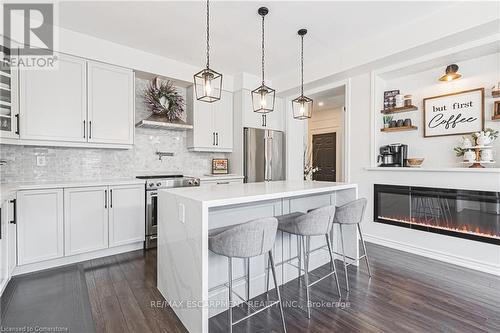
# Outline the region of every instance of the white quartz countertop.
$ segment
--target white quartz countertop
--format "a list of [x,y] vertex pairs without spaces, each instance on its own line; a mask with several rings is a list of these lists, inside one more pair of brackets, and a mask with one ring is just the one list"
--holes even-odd
[[208,207],[214,207],[276,199],[335,191],[339,190],[357,188],[356,184],[332,182],[300,181],[275,181],[271,182],[265,182],[238,184],[216,185],[200,187],[196,187],[178,188],[161,190],[202,203]]
[[146,181],[135,178],[119,178],[117,179],[105,179],[83,180],[77,180],[51,181],[27,182],[5,183],[0,184],[1,191],[0,193],[2,197],[6,196],[17,191],[56,188],[86,187],[95,186],[110,186],[123,185],[144,184]]

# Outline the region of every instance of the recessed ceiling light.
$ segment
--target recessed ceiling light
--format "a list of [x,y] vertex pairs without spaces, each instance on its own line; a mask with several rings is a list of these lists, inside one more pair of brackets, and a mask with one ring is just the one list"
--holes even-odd
[[318,102],[318,106],[320,106],[320,107],[324,105],[324,102],[320,101],[322,102]]

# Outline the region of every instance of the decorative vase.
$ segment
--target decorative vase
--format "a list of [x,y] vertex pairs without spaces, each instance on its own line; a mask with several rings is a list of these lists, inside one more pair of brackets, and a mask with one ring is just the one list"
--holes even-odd
[[489,162],[493,160],[493,154],[491,149],[485,149],[481,150],[481,161],[485,162]]
[[475,158],[476,156],[474,151],[470,150],[469,150],[465,152],[463,156],[463,161],[466,162],[475,162]]
[[484,146],[490,143],[492,141],[483,133],[481,133],[478,137],[477,135],[476,144],[479,146]]
[[389,128],[389,123],[384,123],[384,128]]

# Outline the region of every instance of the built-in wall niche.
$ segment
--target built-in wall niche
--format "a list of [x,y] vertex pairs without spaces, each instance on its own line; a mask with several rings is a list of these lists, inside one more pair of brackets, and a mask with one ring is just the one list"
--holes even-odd
[[[498,84],[498,74],[500,70],[500,43],[496,40],[490,40],[481,45],[463,45],[450,51],[444,51],[421,58],[388,67],[372,72],[372,147],[371,166],[376,167],[380,146],[396,143],[400,143],[409,145],[408,158],[425,158],[421,168],[462,168],[461,159],[456,157],[453,148],[461,143],[461,135],[430,137],[424,138],[423,113],[423,100],[426,98],[480,88],[484,88],[484,127],[500,131],[500,122],[493,120],[494,110],[494,102],[500,100],[492,95],[492,87]],[[387,110],[384,100],[384,92],[398,90],[401,95],[411,95],[411,103],[401,109],[397,108]],[[449,63],[455,63],[459,65],[462,76],[459,80],[444,82],[438,81]],[[384,129],[384,116],[393,116],[393,120],[407,120],[408,127]],[[496,140],[493,144],[494,155],[500,154],[500,140]],[[488,167],[497,167],[495,164]]]

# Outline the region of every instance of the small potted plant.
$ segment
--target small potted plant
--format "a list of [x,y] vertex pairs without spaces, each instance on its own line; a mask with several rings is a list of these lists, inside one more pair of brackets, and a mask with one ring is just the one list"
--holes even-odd
[[393,119],[393,116],[389,115],[385,115],[384,117],[383,115],[383,122],[384,128],[389,128],[390,124],[390,123]]

